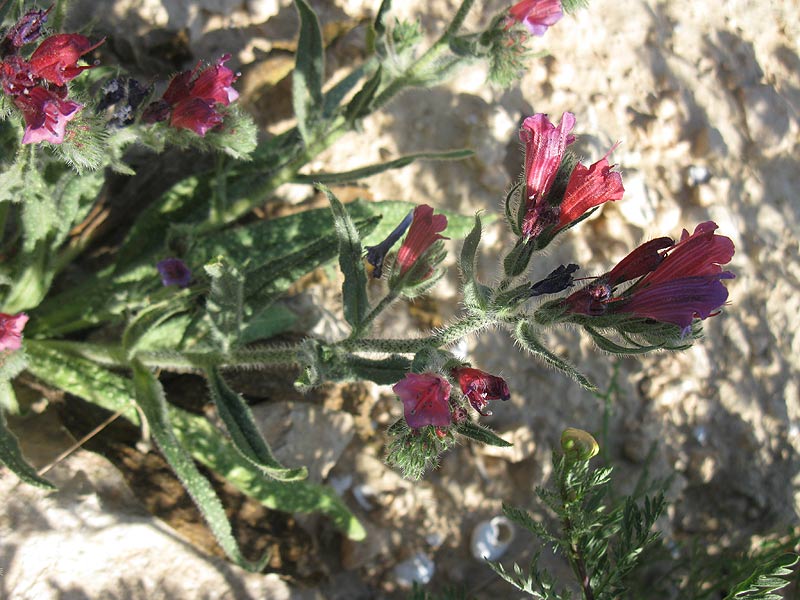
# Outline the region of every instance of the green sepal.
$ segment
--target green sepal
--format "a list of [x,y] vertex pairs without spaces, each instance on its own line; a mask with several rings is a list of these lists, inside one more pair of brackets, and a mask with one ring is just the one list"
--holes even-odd
[[297,47],[295,68],[293,72],[293,88],[292,92],[294,113],[297,119],[298,128],[304,141],[308,145],[312,137],[312,130],[322,113],[323,103],[322,85],[324,76],[324,47],[320,26],[316,15],[305,0],[294,0],[300,19],[300,29]]
[[460,265],[462,277],[464,301],[465,305],[472,310],[486,311],[488,305],[491,289],[479,283],[476,277],[476,259],[482,231],[480,215],[476,213],[474,227],[465,239],[461,250]]
[[465,420],[454,428],[459,434],[484,444],[492,446],[503,447],[510,447],[514,445],[506,441],[501,438],[488,428],[476,424],[469,420]]
[[8,427],[2,410],[0,410],[0,463],[5,465],[23,481],[29,484],[46,489],[55,489],[55,486],[47,480],[39,476],[36,470],[24,459],[17,440]]
[[330,204],[333,217],[334,227],[338,243],[339,265],[344,277],[342,285],[343,310],[345,319],[355,331],[359,329],[369,309],[369,303],[367,295],[367,278],[362,257],[363,251],[359,233],[352,219],[344,207],[328,187],[318,184],[319,189],[325,193]]
[[509,253],[504,259],[503,264],[505,273],[508,278],[516,277],[524,273],[528,268],[529,263],[535,249],[533,244],[529,241],[519,237],[515,245]]
[[211,327],[212,336],[220,349],[225,352],[237,345],[242,328],[243,314],[244,278],[235,266],[223,257],[219,256],[212,262],[205,265],[204,269],[210,280],[210,286],[206,306],[206,311]]
[[582,374],[573,366],[553,353],[541,344],[537,337],[532,325],[525,321],[521,321],[517,326],[515,332],[515,338],[524,349],[530,353],[538,357],[553,367],[561,371],[573,379],[590,392],[597,392],[597,388]]
[[308,476],[306,467],[292,469],[285,467],[278,462],[258,428],[249,407],[242,397],[228,386],[216,368],[208,368],[206,372],[210,392],[218,413],[230,435],[234,446],[242,455],[246,459],[266,475],[281,481],[292,481],[304,479]]
[[402,168],[418,160],[461,160],[474,155],[474,151],[467,149],[458,149],[444,152],[423,152],[406,155],[390,161],[369,165],[345,172],[335,173],[318,173],[310,175],[298,175],[292,180],[296,183],[308,183],[332,185],[351,182],[378,174],[389,170]]
[[436,433],[437,428],[433,426],[427,426],[412,430],[407,425],[404,418],[391,429],[400,433],[388,443],[386,461],[391,466],[399,468],[406,479],[418,480],[429,470],[436,467],[441,455],[456,444],[456,439],[452,432],[452,428],[444,428],[444,437],[439,437]]
[[258,561],[254,563],[244,557],[233,535],[232,529],[222,505],[208,480],[203,476],[195,465],[190,455],[177,439],[170,423],[167,405],[163,390],[159,382],[149,369],[135,359],[132,363],[134,390],[137,403],[146,419],[153,437],[160,450],[194,501],[223,550],[234,563],[252,572],[260,572],[266,565],[270,557],[268,552]]

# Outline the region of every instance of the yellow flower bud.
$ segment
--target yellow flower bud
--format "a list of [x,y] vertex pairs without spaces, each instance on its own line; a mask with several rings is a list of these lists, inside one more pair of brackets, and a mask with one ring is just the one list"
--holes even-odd
[[587,461],[598,454],[599,450],[599,445],[593,436],[584,430],[573,428],[566,428],[561,436],[561,447],[565,454],[575,459],[580,460]]

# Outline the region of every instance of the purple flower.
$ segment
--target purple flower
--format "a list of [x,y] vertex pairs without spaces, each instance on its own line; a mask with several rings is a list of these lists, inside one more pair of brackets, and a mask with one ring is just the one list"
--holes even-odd
[[555,24],[563,15],[562,7],[560,0],[522,0],[509,9],[510,18],[514,21],[524,24],[532,35],[541,36],[546,32],[547,28]]
[[[718,226],[709,220],[698,225],[691,236],[685,229],[678,244],[664,237],[653,240],[638,247],[609,272],[582,289],[568,296],[564,302],[570,313],[597,316],[607,314],[626,314],[677,325],[685,336],[695,318],[704,319],[713,315],[727,301],[728,292],[721,280],[734,278],[734,274],[723,270],[722,265],[730,262],[735,250],[732,239],[714,233]],[[618,296],[613,295],[618,285],[635,279],[639,279]]]
[[531,285],[530,297],[534,297],[542,295],[558,293],[574,285],[573,280],[573,273],[580,268],[577,264],[572,263],[567,265],[561,265],[551,272],[543,279]]
[[553,184],[567,146],[575,141],[575,137],[570,133],[575,125],[575,118],[572,113],[564,112],[558,126],[550,122],[545,114],[539,113],[525,119],[520,132],[520,139],[525,145],[525,212],[522,228],[523,234],[528,237],[536,237],[547,227],[558,221],[558,213],[546,202],[545,198]]
[[14,97],[14,103],[21,112],[26,123],[26,127],[22,140],[22,144],[36,143],[44,141],[56,144],[62,143],[65,135],[66,124],[77,116],[82,106],[76,102],[58,96],[55,92],[43,87],[36,86]]
[[168,258],[157,263],[157,268],[160,274],[163,285],[166,286],[176,285],[182,288],[188,287],[192,278],[192,272],[183,261],[177,258]]
[[16,315],[11,315],[0,312],[0,351],[9,350],[16,350],[21,347],[22,335],[23,329],[29,318],[25,313],[20,313]]
[[415,429],[430,425],[438,427],[445,427],[451,425],[451,412],[449,402],[451,386],[449,382],[441,376],[433,373],[408,373],[403,380],[394,385],[392,389],[403,403],[405,420],[410,428]]

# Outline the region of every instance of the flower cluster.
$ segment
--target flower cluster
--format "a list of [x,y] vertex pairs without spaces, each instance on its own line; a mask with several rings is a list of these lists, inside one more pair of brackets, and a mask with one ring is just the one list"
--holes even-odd
[[202,136],[222,123],[223,117],[218,108],[219,105],[228,106],[240,96],[232,86],[239,75],[223,65],[230,59],[230,54],[225,54],[213,65],[201,70],[200,62],[192,71],[183,71],[172,78],[162,98],[151,103],[144,111],[143,118],[144,122],[153,123],[169,120],[170,127],[189,129]]
[[[403,404],[405,421],[412,430],[431,425],[437,428],[437,433],[441,435],[445,427],[463,422],[467,417],[466,412],[451,395],[452,386],[448,380],[440,374],[428,372],[420,374],[408,373],[405,378],[393,386],[393,390]],[[511,397],[508,386],[503,378],[466,366],[460,366],[449,371],[453,378],[457,381],[463,395],[479,415],[488,416],[493,413],[484,410],[490,400],[507,400]]]
[[[639,246],[609,272],[563,300],[569,314],[592,316],[615,315],[628,315],[676,325],[681,328],[682,336],[688,333],[695,318],[704,319],[714,314],[727,300],[728,292],[721,280],[735,277],[733,273],[723,270],[722,266],[732,259],[735,249],[731,239],[714,233],[718,226],[710,221],[698,225],[691,236],[685,229],[678,243],[667,237],[657,238]],[[638,280],[618,294],[618,286],[634,280]]]
[[76,117],[83,106],[68,97],[67,83],[93,65],[77,65],[79,59],[99,46],[104,40],[94,43],[84,36],[77,34],[58,34],[45,38],[26,60],[20,54],[20,50],[26,45],[37,40],[41,35],[49,10],[34,9],[25,13],[15,25],[10,28],[0,44],[0,83],[4,92],[21,112],[26,124],[25,132],[22,140],[23,144],[45,142],[59,144],[63,142],[67,123]]
[[537,239],[545,233],[550,240],[557,233],[568,228],[583,218],[589,210],[606,202],[621,199],[624,191],[620,174],[611,170],[608,157],[614,147],[601,159],[588,167],[577,162],[569,175],[565,190],[554,190],[554,184],[565,155],[566,147],[575,141],[575,137],[571,132],[576,122],[573,113],[565,112],[557,126],[550,122],[545,114],[537,114],[525,119],[520,132],[520,137],[525,146],[525,185],[524,216],[522,222],[522,234],[529,239]]

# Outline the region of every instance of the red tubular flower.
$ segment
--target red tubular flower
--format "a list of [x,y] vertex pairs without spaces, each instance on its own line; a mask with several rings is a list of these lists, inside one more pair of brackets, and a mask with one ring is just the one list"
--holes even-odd
[[392,389],[403,403],[405,420],[410,428],[415,429],[429,425],[444,427],[451,425],[451,413],[449,403],[449,398],[451,386],[446,379],[437,374],[431,373],[418,374],[414,373],[408,373],[403,380],[394,385]]
[[[577,164],[570,177],[564,197],[559,207],[559,218],[556,228],[561,229],[569,225],[584,215],[587,211],[608,201],[614,201],[622,198],[624,190],[620,173],[612,171],[607,158],[608,154],[588,168],[581,164]],[[609,152],[613,151],[614,147]]]
[[512,19],[525,25],[532,35],[541,36],[546,32],[547,28],[555,24],[563,15],[562,7],[560,0],[522,0],[509,9],[509,14]]
[[30,57],[29,61],[32,70],[36,76],[53,84],[60,86],[75,78],[83,71],[92,67],[92,65],[78,66],[77,62],[80,57],[95,49],[105,41],[105,38],[94,44],[86,37],[78,34],[58,34],[47,38],[40,44]]
[[0,351],[9,350],[16,350],[21,347],[22,333],[23,329],[29,318],[25,313],[20,313],[16,315],[11,315],[0,312]]
[[453,376],[457,378],[462,392],[467,398],[473,408],[482,416],[490,416],[492,412],[483,410],[490,400],[509,400],[510,392],[507,384],[503,378],[469,367],[460,367],[452,370]]
[[574,142],[575,137],[570,133],[576,123],[573,113],[564,112],[558,126],[550,122],[546,115],[539,113],[525,119],[520,132],[520,139],[525,145],[525,157],[526,209],[522,229],[525,236],[534,237],[556,220],[555,215],[550,214],[549,207],[545,202],[545,197],[552,186],[562,160],[566,146]]
[[236,81],[237,75],[230,69],[223,65],[231,58],[231,54],[224,54],[217,62],[217,64],[209,67],[204,70],[198,75],[191,88],[191,96],[200,98],[222,104],[227,106],[239,97],[238,92],[232,87],[232,83]]
[[447,228],[447,219],[445,215],[433,215],[434,209],[427,205],[420,205],[415,208],[409,231],[397,254],[397,264],[400,269],[399,273],[401,276],[409,270],[434,242],[441,239],[449,239],[439,234]]
[[[732,239],[714,233],[718,226],[709,220],[698,225],[691,235],[684,229],[680,242],[674,243],[668,238],[658,238],[640,246],[608,273],[589,285],[567,297],[564,301],[570,313],[587,315],[628,314],[680,326],[684,335],[689,331],[694,318],[704,319],[714,314],[727,300],[728,292],[721,280],[734,278],[734,273],[723,271],[722,265],[730,262],[735,250]],[[618,297],[613,297],[614,288],[620,284],[637,278],[641,278]]]
[[60,97],[53,91],[38,86],[29,89],[13,98],[15,104],[22,113],[26,123],[26,128],[22,140],[22,144],[36,143],[44,141],[56,144],[62,143],[64,138],[66,125],[69,121],[76,117],[82,105],[70,100]]
[[209,131],[223,122],[223,118],[209,102],[205,100],[197,98],[188,98],[176,104],[172,110],[170,121],[170,125],[176,128],[181,128],[190,129],[202,137]]

